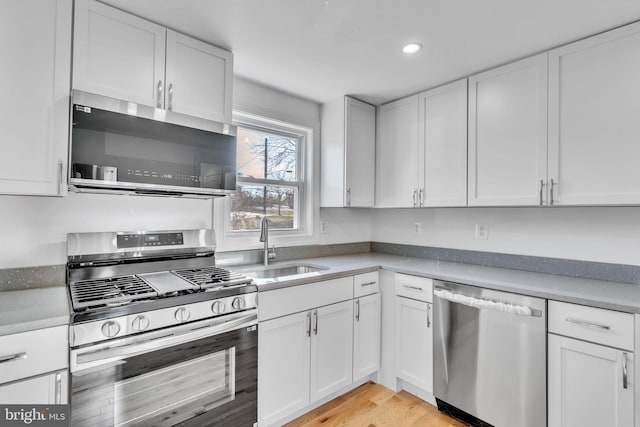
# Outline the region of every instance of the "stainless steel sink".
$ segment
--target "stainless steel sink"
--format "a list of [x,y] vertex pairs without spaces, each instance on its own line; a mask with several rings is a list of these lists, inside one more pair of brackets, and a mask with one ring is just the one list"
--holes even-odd
[[242,271],[244,275],[254,278],[276,278],[288,276],[292,276],[316,272],[327,269],[327,267],[304,264],[293,264],[295,265],[290,265],[274,267],[268,267],[262,270]]

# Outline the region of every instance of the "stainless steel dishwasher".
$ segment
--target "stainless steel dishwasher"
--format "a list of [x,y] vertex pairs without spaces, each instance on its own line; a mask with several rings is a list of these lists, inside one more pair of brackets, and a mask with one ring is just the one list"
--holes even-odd
[[546,300],[542,299],[452,283],[434,281],[434,393],[439,409],[475,426],[518,427],[545,427],[547,418],[546,399]]

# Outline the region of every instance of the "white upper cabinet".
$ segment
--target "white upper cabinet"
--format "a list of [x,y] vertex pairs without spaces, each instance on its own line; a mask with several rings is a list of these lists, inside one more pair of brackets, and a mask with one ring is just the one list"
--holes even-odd
[[76,0],[74,34],[73,88],[102,95],[221,122],[231,123],[233,63],[233,58],[231,53],[135,16],[92,0]]
[[233,55],[229,52],[171,30],[167,30],[166,63],[166,109],[222,122],[231,122],[233,63]]
[[465,79],[423,93],[419,95],[420,127],[420,142],[424,145],[423,182],[420,192],[420,205],[430,207],[466,206],[467,202],[467,80]]
[[419,196],[420,178],[419,174],[422,155],[422,147],[419,136],[419,98],[417,94],[409,97],[378,107],[377,123],[378,127],[376,150],[376,207],[419,207]]
[[346,97],[324,104],[322,108],[321,177],[321,207],[374,207],[375,158],[375,121],[376,107],[350,97]]
[[160,108],[164,108],[165,52],[165,28],[135,16],[91,0],[76,0],[75,5],[73,75],[73,88],[145,105],[149,105]]
[[469,82],[469,150],[468,205],[474,206],[525,205],[539,205],[543,196],[541,189],[547,178],[547,54],[545,53],[470,77]]
[[640,145],[637,140],[640,133],[640,55],[640,24],[633,24],[553,50],[549,54],[549,177],[554,181],[553,204],[573,205],[596,204],[640,204],[640,169],[637,162],[640,157]]
[[6,86],[0,106],[0,126],[2,133],[0,164],[0,194],[49,195],[62,195],[66,194],[67,152],[68,143],[72,4],[72,0],[44,0],[40,1],[4,0],[0,3],[0,48],[5,59],[0,69],[0,79]]

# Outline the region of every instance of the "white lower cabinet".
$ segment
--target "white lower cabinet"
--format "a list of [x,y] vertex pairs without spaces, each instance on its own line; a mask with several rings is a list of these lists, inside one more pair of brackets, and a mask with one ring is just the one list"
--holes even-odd
[[371,294],[354,300],[354,325],[353,340],[354,344],[353,351],[353,379],[354,381],[364,378],[380,369],[381,308],[380,293]]
[[314,402],[349,385],[352,381],[353,323],[352,324],[353,312],[352,300],[342,302],[313,310],[313,325],[311,333],[311,362],[310,385],[310,401]]
[[432,346],[433,332],[431,314],[431,303],[400,297],[396,298],[396,374],[397,378],[407,382],[429,393],[433,393],[433,350]]
[[620,427],[632,427],[634,422],[633,353],[570,338],[549,334],[548,347],[549,356],[548,361],[549,388],[548,399],[549,427],[599,427],[603,426]]
[[5,405],[10,404],[30,404],[35,405],[58,404],[68,404],[68,370],[61,371],[23,380],[3,385],[0,385],[0,402]]
[[632,427],[634,423],[634,320],[633,314],[555,301],[548,301],[548,427],[598,427],[602,426],[621,427]]
[[302,312],[259,323],[259,357],[258,366],[259,418],[261,426],[268,426],[296,411],[309,405],[310,339],[309,332],[311,312]]
[[348,300],[308,311],[261,322],[259,329],[259,406],[259,418],[261,426],[273,425],[289,415],[328,395],[349,385],[352,381],[353,310],[352,301]]

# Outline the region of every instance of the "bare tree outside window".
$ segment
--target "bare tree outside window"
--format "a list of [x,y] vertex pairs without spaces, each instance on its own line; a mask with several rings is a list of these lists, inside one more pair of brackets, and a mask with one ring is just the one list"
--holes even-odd
[[301,183],[299,178],[300,138],[257,129],[238,127],[238,183],[237,190],[231,201],[231,231],[258,230],[262,214],[268,216],[271,228],[278,229],[297,229],[298,200]]

